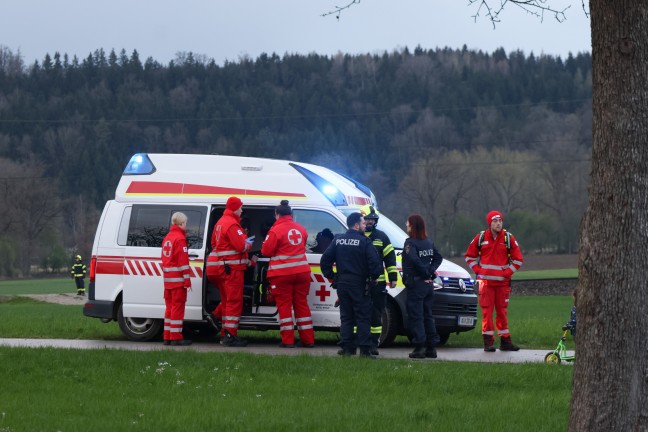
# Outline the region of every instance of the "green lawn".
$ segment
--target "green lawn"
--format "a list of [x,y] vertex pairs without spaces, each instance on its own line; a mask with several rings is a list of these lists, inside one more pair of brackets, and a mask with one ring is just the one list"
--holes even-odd
[[[138,431],[287,430],[366,431],[419,430],[459,431],[490,430],[565,431],[568,419],[572,368],[535,364],[486,364],[428,361],[347,359],[334,357],[279,357],[227,352],[201,353],[189,350],[163,350],[152,352],[136,352],[113,350],[89,350],[0,348],[0,383],[0,431],[99,431],[130,430]],[[105,324],[82,315],[82,307],[49,304],[18,297],[0,303],[0,337],[33,338],[124,339],[115,322]],[[553,349],[568,318],[572,299],[568,296],[515,296],[510,300],[509,319],[514,342],[528,349]],[[481,347],[481,336],[478,329],[450,337],[448,347]],[[46,282],[38,291],[5,282],[0,284],[0,294],[34,292],[60,292],[55,283]],[[242,331],[242,336],[253,340],[268,339],[280,341],[277,331],[262,332]],[[315,334],[320,344],[335,344],[337,333],[319,332]],[[401,336],[395,343],[402,345],[409,343]]]
[[[16,280],[0,281],[0,295],[42,294],[77,293],[75,282],[72,278],[49,278],[47,279],[28,279]],[[88,281],[86,278],[86,289],[88,285]]]
[[149,352],[135,352],[108,350],[83,350],[0,348],[0,383],[0,431],[183,431],[257,431],[323,430],[328,431],[383,431],[406,430],[463,431],[488,430],[515,431],[546,431],[567,430],[572,368],[535,364],[492,364],[396,360],[374,361],[356,358],[263,356],[244,353],[204,353],[176,350]]
[[555,279],[578,278],[578,269],[574,268],[568,269],[541,270],[523,271],[525,270],[517,271],[513,277],[514,280],[525,280],[548,279]]

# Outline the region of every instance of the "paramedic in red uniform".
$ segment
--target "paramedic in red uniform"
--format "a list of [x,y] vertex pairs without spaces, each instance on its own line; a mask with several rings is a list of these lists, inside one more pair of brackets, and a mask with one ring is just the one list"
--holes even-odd
[[314,346],[314,333],[311,312],[308,305],[307,298],[310,288],[311,272],[306,256],[306,249],[307,231],[303,226],[293,221],[291,208],[287,200],[282,200],[275,210],[275,216],[276,220],[266,237],[261,249],[263,255],[270,258],[267,274],[270,284],[271,292],[276,301],[279,315],[280,332],[282,341],[279,346],[285,348],[291,348],[295,347],[294,336],[293,309],[297,328],[300,339],[297,345],[310,348]]
[[211,239],[212,249],[207,261],[207,275],[210,282],[217,286],[220,292],[221,301],[208,319],[215,321],[220,319],[222,323],[221,333],[222,335],[221,344],[234,347],[242,347],[247,345],[247,341],[238,338],[238,328],[243,306],[244,273],[249,263],[248,252],[251,248],[251,243],[240,224],[243,202],[237,197],[232,196],[227,199],[225,211],[220,219],[216,222]]
[[485,218],[490,228],[477,234],[469,245],[465,255],[465,260],[476,275],[479,288],[479,302],[482,309],[482,332],[484,343],[484,352],[495,352],[494,340],[493,309],[496,315],[496,324],[500,338],[500,351],[518,351],[519,347],[512,343],[507,318],[507,310],[510,294],[510,282],[512,275],[523,265],[523,257],[518,244],[513,235],[503,229],[503,217],[500,211],[490,211]]
[[163,335],[164,345],[191,345],[192,341],[183,338],[182,334],[187,290],[191,290],[190,269],[186,236],[187,216],[183,213],[177,212],[172,215],[170,231],[162,242],[162,254],[161,254],[164,285],[165,312],[164,319],[164,331]]

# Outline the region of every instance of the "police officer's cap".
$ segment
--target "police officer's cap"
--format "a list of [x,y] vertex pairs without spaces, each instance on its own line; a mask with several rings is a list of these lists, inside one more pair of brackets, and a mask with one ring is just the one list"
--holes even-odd
[[347,218],[347,224],[348,228],[351,228],[363,218],[362,214],[358,212],[355,212],[350,214]]

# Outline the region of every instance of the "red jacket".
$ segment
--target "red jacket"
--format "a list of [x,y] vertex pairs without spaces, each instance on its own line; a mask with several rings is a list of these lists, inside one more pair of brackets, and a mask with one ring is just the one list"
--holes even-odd
[[186,237],[186,233],[183,229],[176,225],[172,225],[167,235],[162,242],[162,252],[161,254],[164,283],[164,289],[172,289],[185,287],[187,288],[191,286],[190,275],[191,275],[189,261]]
[[212,250],[207,259],[207,274],[211,275],[215,274],[216,268],[228,264],[232,270],[246,270],[248,263],[248,251],[252,246],[246,242],[247,237],[243,229],[240,225],[240,217],[236,215],[233,211],[226,209],[221,217],[217,222],[213,230],[211,242]]
[[489,284],[494,286],[503,285],[508,285],[513,273],[517,271],[523,264],[523,257],[518,244],[513,235],[509,233],[510,239],[510,257],[505,238],[505,232],[503,229],[494,240],[491,229],[486,229],[480,249],[479,242],[480,233],[477,234],[470,244],[464,256],[467,263],[475,273],[478,279],[487,280]]
[[277,219],[268,233],[265,239],[261,249],[262,254],[270,259],[267,275],[268,277],[289,275],[311,271],[306,256],[306,242],[308,234],[305,228],[301,225],[293,221],[292,216],[286,215]]

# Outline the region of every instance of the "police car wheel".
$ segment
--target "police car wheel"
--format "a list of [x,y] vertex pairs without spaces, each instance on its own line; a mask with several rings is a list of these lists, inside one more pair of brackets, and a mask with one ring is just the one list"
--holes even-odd
[[120,306],[118,312],[118,320],[119,326],[124,335],[130,340],[140,342],[153,340],[159,336],[163,327],[163,321],[158,319],[144,318],[138,318],[124,317],[122,304]]

